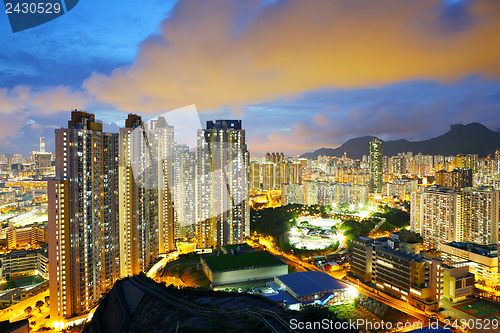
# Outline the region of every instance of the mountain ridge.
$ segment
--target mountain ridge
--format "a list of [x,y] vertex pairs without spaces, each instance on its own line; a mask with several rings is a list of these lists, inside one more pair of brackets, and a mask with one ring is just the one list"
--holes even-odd
[[[491,130],[479,123],[475,122],[466,125],[460,124],[456,124],[450,125],[450,130],[439,136],[425,140],[417,141],[409,141],[405,139],[392,140],[388,141],[381,140],[383,143],[383,155],[388,156],[394,156],[400,153],[412,152],[416,154],[420,153],[426,155],[441,155],[476,154],[480,157],[485,157],[489,154],[494,154],[495,150],[500,148],[500,133]],[[313,152],[304,153],[300,157],[314,159],[321,155],[342,157],[346,153],[348,158],[361,159],[363,155],[369,155],[369,142],[377,137],[374,136],[362,136],[347,140],[344,144],[336,148],[322,148],[318,149]]]

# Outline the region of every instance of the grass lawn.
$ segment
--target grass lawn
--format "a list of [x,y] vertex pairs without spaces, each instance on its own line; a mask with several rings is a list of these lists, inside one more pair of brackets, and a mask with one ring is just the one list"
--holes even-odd
[[329,309],[335,313],[339,319],[346,320],[355,320],[359,318],[363,318],[369,321],[373,322],[380,321],[378,317],[362,306],[360,305],[355,305],[356,304],[352,303],[347,304],[337,305],[329,307]]

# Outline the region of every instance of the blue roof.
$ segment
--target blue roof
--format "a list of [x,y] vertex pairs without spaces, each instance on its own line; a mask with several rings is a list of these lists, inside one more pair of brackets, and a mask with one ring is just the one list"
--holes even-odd
[[272,281],[271,281],[267,283],[267,286],[272,289],[276,292],[272,294],[263,294],[263,296],[275,302],[284,302],[285,305],[289,306],[293,304],[300,303],[296,299],[285,290],[282,289]]
[[307,271],[305,272],[298,272],[277,277],[279,280],[300,297],[329,290],[348,289],[348,286],[324,272],[320,271]]
[[414,330],[407,333],[441,333],[452,332],[451,330],[441,327],[433,328],[429,327],[425,327],[425,328]]

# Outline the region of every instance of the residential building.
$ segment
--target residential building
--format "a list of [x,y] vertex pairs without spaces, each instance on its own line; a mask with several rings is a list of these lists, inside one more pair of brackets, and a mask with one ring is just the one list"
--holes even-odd
[[369,149],[370,153],[370,176],[369,187],[370,193],[382,193],[382,176],[383,172],[382,168],[383,168],[382,158],[383,154],[382,149],[382,141],[376,138],[371,141]]
[[439,249],[440,244],[454,241],[460,232],[457,223],[457,192],[450,189],[435,186],[422,189],[411,194],[410,227],[411,231],[418,233],[423,237],[425,246],[429,248],[435,248]]
[[102,123],[97,122],[93,114],[74,110],[67,128],[55,130],[56,179],[48,182],[49,243],[51,319],[66,318],[84,313],[91,309],[120,276],[119,263],[118,170],[118,134],[102,132]]
[[129,114],[124,127],[120,129],[119,180],[119,216],[120,226],[119,230],[120,246],[120,276],[123,277],[135,275],[147,270],[150,265],[158,258],[159,248],[159,224],[158,181],[156,161],[152,155],[152,148],[148,139],[148,134],[140,116]]
[[459,227],[455,241],[467,241],[482,245],[495,244],[499,244],[499,230],[500,222],[499,218],[500,210],[500,191],[490,187],[471,187],[462,189],[457,199],[457,210],[459,223]]
[[197,143],[197,206],[196,237],[199,248],[219,248],[226,244],[241,243],[250,233],[250,225],[248,199],[248,186],[249,158],[245,138],[245,131],[240,120],[217,120],[216,122],[208,121],[205,129],[198,130]]
[[467,187],[471,187],[473,179],[472,169],[463,169],[457,168],[450,172],[443,169],[435,173],[435,184],[440,185],[444,187],[448,187],[452,188],[456,190]]
[[161,115],[158,119],[152,121],[148,130],[148,139],[151,149],[150,153],[153,158],[153,163],[156,168],[155,174],[156,180],[156,184],[154,188],[158,189],[158,199],[159,227],[159,250],[160,254],[169,252],[175,250],[174,204],[172,191],[173,187],[174,145],[174,127],[169,125]]
[[178,144],[174,146],[173,186],[174,210],[174,216],[175,234],[176,238],[185,238],[190,239],[195,237],[196,213],[196,184],[195,180],[196,172],[196,157],[194,152],[190,152],[188,146]]

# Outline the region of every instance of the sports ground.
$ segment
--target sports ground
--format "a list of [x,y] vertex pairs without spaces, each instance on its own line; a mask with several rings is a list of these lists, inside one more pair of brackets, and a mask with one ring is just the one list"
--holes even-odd
[[488,302],[483,300],[474,301],[454,306],[454,308],[473,316],[477,318],[486,319],[486,318],[491,319],[500,318],[500,306]]

